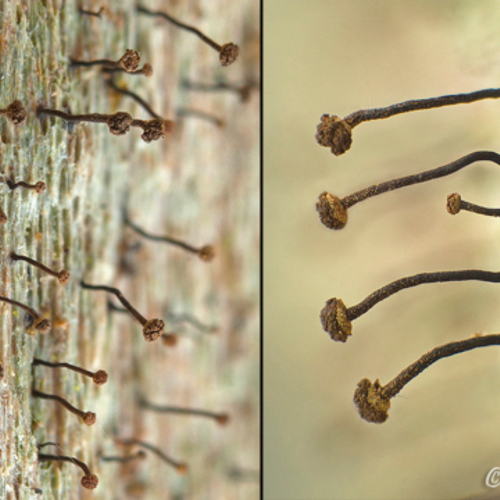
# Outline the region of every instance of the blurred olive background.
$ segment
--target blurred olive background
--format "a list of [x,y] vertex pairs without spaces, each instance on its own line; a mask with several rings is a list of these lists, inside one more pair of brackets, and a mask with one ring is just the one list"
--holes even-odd
[[384,106],[407,100],[500,86],[500,5],[493,1],[305,1],[264,0],[264,492],[265,500],[456,499],[496,492],[484,486],[488,470],[500,466],[500,348],[479,349],[438,362],[404,388],[392,402],[388,422],[378,425],[362,421],[351,399],[358,382],[365,377],[385,383],[427,351],[439,345],[480,332],[500,332],[500,285],[478,282],[430,284],[406,290],[381,303],[353,323],[353,335],[345,344],[333,342],[320,326],[319,314],[327,298],[338,297],[351,307],[374,290],[398,278],[421,272],[467,269],[500,270],[499,251],[500,221],[464,212],[452,217],[445,210],[446,195],[456,191],[469,201],[492,207],[500,206],[500,170],[496,164],[479,163],[449,177],[396,191],[366,201],[350,209],[348,226],[341,231],[330,231],[320,223],[314,204],[325,189],[341,197],[378,182],[438,167],[478,149],[500,151],[500,101],[493,100],[409,114],[359,125],[354,131],[352,149],[339,158],[315,143],[314,136],[322,113],[344,116],[359,109]]

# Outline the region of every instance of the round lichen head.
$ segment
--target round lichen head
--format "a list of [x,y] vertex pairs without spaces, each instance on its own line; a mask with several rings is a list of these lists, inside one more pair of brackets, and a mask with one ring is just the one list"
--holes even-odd
[[5,115],[13,124],[17,125],[21,125],[25,121],[27,114],[25,109],[22,103],[18,100],[14,100],[11,104],[8,105],[5,111]]
[[382,395],[382,387],[378,379],[373,383],[368,379],[363,379],[358,384],[354,397],[354,401],[361,417],[369,422],[378,423],[382,423],[386,421],[388,417],[388,411],[390,407],[390,399]]
[[199,249],[197,253],[200,259],[207,262],[208,262],[214,259],[215,253],[213,246],[209,245],[207,245]]
[[153,68],[151,64],[147,63],[145,63],[141,71],[146,77],[151,77],[153,73]]
[[241,102],[244,103],[248,102],[250,99],[253,86],[254,85],[248,84],[240,88],[239,93]]
[[98,477],[94,474],[87,474],[81,478],[81,484],[84,488],[89,489],[95,489],[99,483],[99,481]]
[[187,473],[188,469],[188,468],[187,464],[183,463],[180,463],[176,465],[176,469],[177,471],[180,475],[184,475]]
[[229,422],[230,418],[229,415],[224,413],[225,414],[220,414],[216,416],[216,420],[219,425],[225,425]]
[[456,193],[453,193],[449,195],[448,194],[446,207],[449,214],[455,215],[459,213],[461,208],[461,198],[460,194]]
[[8,220],[7,216],[0,208],[0,225],[6,224]]
[[140,57],[139,52],[131,49],[126,49],[125,53],[120,59],[120,64],[124,70],[128,72],[132,72],[138,69],[140,61]]
[[47,318],[39,317],[34,320],[33,327],[37,331],[42,334],[47,334],[51,329],[51,322]]
[[337,341],[346,342],[347,338],[352,334],[352,323],[347,317],[347,308],[341,299],[331,298],[326,303],[321,312],[320,317],[323,328],[330,336],[333,340]]
[[164,330],[165,324],[163,320],[155,318],[147,321],[143,327],[143,336],[147,342],[151,342],[157,340],[162,334]]
[[145,122],[144,131],[141,137],[145,142],[149,143],[153,141],[161,139],[165,137],[166,129],[164,120],[160,118],[156,118]]
[[106,383],[108,379],[108,373],[103,370],[99,370],[93,374],[93,382],[97,385],[102,385]]
[[96,414],[92,412],[85,412],[82,418],[85,425],[92,426],[96,421]]
[[38,181],[35,185],[35,191],[37,194],[41,194],[46,190],[46,186],[45,182],[41,181]]
[[167,134],[171,134],[174,131],[175,127],[175,121],[171,120],[164,120],[165,133]]
[[340,229],[344,228],[348,220],[348,212],[338,197],[327,192],[324,192],[320,194],[318,203],[316,204],[316,208],[319,214],[321,222],[327,227],[331,229]]
[[352,129],[345,121],[334,115],[325,114],[321,117],[321,121],[317,128],[316,140],[321,146],[329,148],[334,155],[338,156],[350,149],[352,142]]
[[107,124],[111,133],[115,135],[123,135],[129,132],[133,120],[130,114],[125,112],[118,112],[109,116],[106,121]]
[[69,281],[70,277],[70,273],[66,270],[64,269],[60,271],[59,270],[57,277],[60,284],[66,285]]
[[240,51],[239,46],[231,42],[223,44],[219,52],[219,59],[222,66],[229,66],[237,60]]
[[163,344],[169,347],[174,347],[178,342],[178,337],[176,334],[170,333],[166,333],[162,334],[162,340]]

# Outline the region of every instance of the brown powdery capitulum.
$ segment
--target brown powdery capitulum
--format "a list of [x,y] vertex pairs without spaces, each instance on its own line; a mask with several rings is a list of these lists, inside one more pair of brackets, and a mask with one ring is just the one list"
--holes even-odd
[[157,118],[159,119],[153,119],[145,122],[144,131],[141,137],[147,143],[164,138],[166,133],[166,124],[163,119]]
[[209,245],[207,245],[198,250],[198,255],[201,260],[208,262],[212,260],[215,256],[215,252],[213,246]]
[[87,474],[81,478],[81,484],[84,488],[89,489],[94,489],[98,486],[99,482],[99,481],[98,477],[94,474]]
[[142,68],[141,73],[145,75],[147,77],[151,77],[153,73],[153,68],[151,64],[147,63],[145,63]]
[[321,312],[320,317],[323,328],[326,332],[328,332],[331,338],[336,341],[346,342],[348,336],[352,335],[352,323],[347,317],[347,309],[342,299],[332,298],[327,301]]
[[92,378],[94,383],[97,385],[102,385],[106,383],[108,379],[108,374],[106,371],[102,370],[97,370],[99,371],[95,372]]
[[118,112],[109,116],[106,121],[107,124],[111,133],[115,135],[123,135],[129,132],[132,124],[133,120],[132,116],[128,113],[124,112]]
[[215,418],[218,424],[221,425],[225,425],[229,422],[230,418],[228,414],[220,414],[215,417]]
[[239,55],[239,50],[240,52],[239,46],[231,42],[223,44],[219,52],[219,60],[222,66],[228,66],[235,62]]
[[60,284],[66,285],[69,281],[70,277],[70,273],[66,270],[64,269],[59,272],[58,271],[57,277]]
[[125,53],[120,59],[120,64],[124,70],[128,72],[132,72],[138,69],[140,62],[140,57],[139,52],[131,49],[126,49]]
[[317,127],[316,141],[323,147],[331,148],[332,153],[337,156],[341,155],[351,148],[352,140],[352,129],[345,121],[334,115],[323,114],[321,118],[321,122]]
[[378,423],[382,423],[386,421],[388,417],[388,411],[390,407],[390,399],[383,396],[381,391],[382,387],[378,379],[373,384],[370,380],[365,378],[360,381],[354,395],[354,401],[362,418],[369,422]]
[[50,320],[47,319],[42,317],[37,317],[39,318],[36,318],[33,324],[34,329],[38,331],[39,333],[44,334],[48,334],[51,329],[51,324]]
[[163,320],[155,318],[147,321],[143,327],[143,335],[146,341],[151,342],[157,340],[162,334],[164,330],[165,324]]
[[92,426],[96,421],[96,414],[92,412],[85,412],[82,418],[83,421],[85,425]]
[[7,118],[10,121],[15,125],[21,125],[25,121],[27,114],[22,102],[18,100],[15,100],[5,108],[2,112]]
[[449,195],[448,194],[446,207],[449,214],[455,215],[459,213],[461,208],[461,198],[460,194],[456,193],[454,193]]
[[315,205],[320,217],[321,222],[327,227],[335,230],[344,228],[348,220],[348,212],[338,197],[327,192],[324,192],[320,194],[318,203]]

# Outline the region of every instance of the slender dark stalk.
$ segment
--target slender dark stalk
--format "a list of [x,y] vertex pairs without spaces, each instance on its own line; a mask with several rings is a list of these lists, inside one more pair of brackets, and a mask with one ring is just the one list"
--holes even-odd
[[108,378],[107,372],[103,370],[99,370],[95,372],[90,371],[74,365],[64,362],[51,362],[43,360],[38,358],[34,358],[32,364],[36,366],[37,365],[41,365],[53,368],[66,368],[91,378],[96,385],[101,385],[106,383]]
[[187,471],[187,464],[177,461],[167,455],[159,449],[148,443],[135,439],[118,439],[119,442],[124,445],[136,445],[144,448],[152,452],[158,456],[164,461],[168,464],[172,466],[181,474],[185,474]]
[[223,45],[220,45],[204,34],[201,31],[194,27],[183,23],[174,18],[165,12],[159,11],[152,11],[138,4],[137,9],[139,13],[151,16],[156,16],[165,19],[177,27],[190,32],[198,36],[203,41],[219,53],[219,60],[222,66],[227,66],[235,62],[239,54],[239,46],[231,42]]
[[447,196],[447,210],[450,214],[454,215],[458,214],[462,210],[472,212],[478,214],[495,217],[500,217],[500,209],[496,208],[489,208],[474,204],[461,199],[460,193],[454,193]]
[[500,272],[493,272],[477,270],[465,270],[461,271],[454,271],[427,273],[423,273],[400,279],[390,283],[372,293],[357,305],[347,308],[341,299],[333,298],[328,300],[321,312],[320,316],[323,328],[330,335],[333,340],[345,342],[352,333],[352,321],[366,312],[379,302],[404,289],[413,287],[421,284],[428,283],[475,280],[496,283],[500,282]]
[[167,243],[177,246],[189,252],[197,254],[200,259],[204,261],[211,261],[215,255],[213,247],[211,245],[207,245],[200,248],[197,248],[182,241],[166,236],[161,236],[153,235],[145,231],[130,220],[127,214],[125,216],[125,223],[129,226],[136,232],[142,236],[150,240]]
[[215,124],[218,128],[223,128],[225,124],[223,120],[209,113],[203,111],[190,108],[179,108],[175,111],[178,117],[192,117],[201,119],[209,122]]
[[476,151],[438,168],[376,184],[356,192],[343,198],[340,198],[327,192],[323,192],[320,196],[316,208],[319,213],[321,221],[324,225],[331,229],[342,229],[347,224],[348,216],[348,209],[358,203],[374,196],[397,189],[443,177],[454,173],[473,163],[481,161],[490,161],[500,166],[500,154],[490,151]]
[[188,415],[199,416],[209,418],[214,420],[221,425],[225,425],[229,420],[229,416],[225,413],[217,413],[205,410],[196,409],[165,405],[156,405],[149,402],[141,398],[139,402],[140,407],[146,409],[151,410],[155,412],[162,413],[171,413],[183,415]]
[[47,442],[43,443],[38,443],[37,445],[37,449],[39,450],[47,446],[53,446],[60,447],[59,443],[53,442]]
[[111,300],[108,300],[107,302],[108,310],[121,313],[128,314],[129,314],[129,310],[127,308],[123,308],[115,305]]
[[[173,333],[162,333],[161,337],[163,344],[167,346],[172,347],[176,345],[178,340],[177,335]],[[108,310],[121,313],[129,314],[128,309],[117,306],[109,300],[107,301]]]
[[446,95],[440,97],[417,100],[411,100],[382,108],[360,110],[353,113],[342,119],[337,116],[333,115],[324,114],[321,119],[321,123],[317,126],[316,140],[321,146],[331,148],[331,152],[335,155],[338,156],[350,149],[352,142],[352,129],[361,123],[373,120],[385,119],[398,114],[420,110],[432,109],[447,106],[474,102],[485,99],[494,99],[500,97],[500,89],[487,89],[465,94]]
[[101,69],[103,73],[110,74],[126,72],[130,75],[143,75],[150,78],[153,74],[153,69],[151,64],[145,63],[142,68],[137,69],[132,71],[128,71],[123,68],[118,67],[114,68],[105,67]]
[[109,456],[99,455],[99,457],[102,461],[111,462],[116,462],[125,463],[139,459],[143,459],[146,457],[146,453],[142,450],[139,450],[138,452],[132,455],[122,457],[120,456]]
[[223,92],[227,91],[236,93],[239,95],[242,102],[247,102],[251,94],[251,90],[256,87],[256,83],[252,82],[242,85],[238,85],[225,82],[221,82],[210,84],[196,82],[192,82],[188,80],[184,80],[182,83],[183,87],[189,90],[204,92]]
[[104,66],[111,69],[120,67],[120,60],[116,61],[108,59],[100,59],[87,61],[79,60],[74,59],[70,58],[70,62],[71,66],[91,67],[94,66]]
[[34,321],[33,326],[39,333],[45,334],[49,332],[51,328],[51,322],[36,311],[32,308],[12,299],[6,297],[0,296],[0,301],[8,303],[21,308],[26,312],[32,317]]
[[432,364],[442,358],[447,357],[480,347],[485,347],[495,345],[500,345],[500,334],[492,334],[488,335],[477,335],[461,341],[452,342],[438,347],[421,356],[418,360],[406,368],[387,384],[383,387],[378,379],[373,383],[368,379],[364,379],[359,382],[354,397],[354,401],[358,408],[360,415],[366,420],[370,422],[379,423],[385,422],[388,417],[387,413],[390,407],[390,399],[400,392],[403,387],[409,382]]
[[90,471],[89,467],[83,462],[74,457],[71,457],[59,455],[51,455],[39,453],[38,456],[38,461],[41,462],[48,461],[52,462],[54,461],[67,462],[72,463],[78,466],[85,474],[81,480],[81,484],[84,488],[89,489],[94,489],[98,486],[99,481],[98,477]]
[[125,307],[143,327],[143,335],[146,341],[151,342],[158,339],[163,332],[165,325],[164,321],[160,319],[154,319],[148,320],[136,310],[117,288],[101,285],[94,285],[88,284],[81,280],[80,285],[85,289],[105,291],[115,295]]
[[119,112],[109,115],[95,113],[74,115],[58,110],[46,108],[39,106],[37,110],[38,115],[46,115],[58,117],[68,122],[73,123],[89,122],[94,123],[106,123],[110,131],[113,135],[123,135],[130,131],[130,127],[139,127],[144,130],[141,138],[148,143],[165,137],[166,129],[166,124],[164,120],[160,119],[155,119],[147,121],[138,119],[133,119],[129,113],[123,112]]
[[[117,92],[118,92],[124,95],[127,95],[135,100],[139,104],[154,118],[161,119],[161,117],[156,113],[152,109],[147,102],[135,93],[131,91],[124,88],[120,87],[114,82],[113,78],[106,78],[106,83]],[[175,122],[171,122],[172,124]],[[173,130],[173,124],[172,127]]]
[[[115,61],[107,59],[102,59],[87,61],[85,61],[70,59],[70,63],[72,67],[80,66],[83,67],[102,66],[109,69],[119,69],[131,73],[138,71],[140,60],[139,52],[131,49],[127,49],[123,56],[119,60]],[[152,69],[150,64],[148,66],[148,72]]]
[[80,417],[86,425],[90,426],[94,424],[96,420],[96,416],[95,413],[82,411],[72,405],[62,397],[55,395],[44,393],[35,389],[32,389],[32,396],[40,398],[53,400],[58,402],[62,405],[69,411],[74,414]]
[[104,7],[100,7],[99,11],[95,12],[83,9],[81,6],[78,10],[82,15],[86,15],[101,18],[102,13],[106,12],[106,8]]
[[85,122],[100,123],[107,123],[108,119],[114,115],[109,115],[96,113],[88,114],[76,114],[76,115],[63,112],[63,111],[52,109],[39,106],[37,110],[37,115],[48,115],[58,117],[68,122],[75,123]]
[[44,181],[39,181],[34,184],[30,184],[24,181],[15,182],[14,180],[10,179],[5,182],[11,190],[16,189],[20,187],[27,189],[36,191],[37,195],[43,193],[46,189],[46,185]]
[[39,262],[26,256],[19,255],[12,251],[10,255],[11,260],[16,261],[24,261],[57,278],[60,284],[66,285],[69,282],[70,274],[67,270],[63,269],[60,271],[55,271],[51,269]]
[[249,482],[260,482],[261,474],[259,470],[243,468],[239,467],[233,467],[227,470],[227,474],[230,479],[234,481]]
[[175,323],[181,323],[185,322],[190,324],[196,328],[200,331],[209,333],[213,333],[218,331],[218,327],[213,325],[208,325],[203,323],[198,319],[192,315],[188,313],[183,313],[175,314],[177,313],[168,312],[167,315],[168,319]]

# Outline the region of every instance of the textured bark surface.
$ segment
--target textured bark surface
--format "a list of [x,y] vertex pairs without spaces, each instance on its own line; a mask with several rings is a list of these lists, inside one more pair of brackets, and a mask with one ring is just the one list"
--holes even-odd
[[[17,129],[0,116],[0,171],[6,179],[47,182],[47,191],[41,195],[0,184],[0,205],[9,219],[0,229],[0,293],[32,306],[51,319],[54,328],[47,336],[32,335],[24,313],[8,305],[0,305],[0,360],[5,372],[0,384],[0,493],[6,499],[42,498],[47,499],[98,498],[258,498],[257,482],[234,480],[234,469],[258,469],[259,243],[259,92],[243,104],[235,94],[191,92],[182,88],[182,79],[239,81],[259,80],[259,42],[258,1],[197,0],[143,1],[148,7],[164,9],[201,29],[220,43],[233,41],[242,47],[240,60],[228,68],[220,68],[217,53],[191,34],[176,29],[164,22],[135,14],[132,0],[86,1],[82,6],[96,12],[102,4],[109,10],[101,19],[80,15],[75,0],[1,0],[0,5],[0,108],[19,98],[28,110],[27,122]],[[145,144],[136,129],[121,137],[110,135],[105,124],[79,124],[69,127],[57,118],[39,120],[34,113],[38,104],[75,113],[128,111],[134,118],[150,119],[146,112],[131,100],[107,88],[98,68],[68,68],[68,56],[83,60],[103,58],[117,59],[129,48],[140,50],[142,61],[153,64],[153,77],[121,75],[119,83],[141,94],[164,119],[176,119],[179,108],[194,108],[213,113],[226,122],[224,129],[197,118],[178,117],[174,133],[161,141]],[[165,318],[167,331],[180,334],[176,347],[144,342],[140,325],[130,316],[107,311],[107,293],[80,289],[79,281],[116,286],[146,318]],[[144,460],[120,466],[100,461],[97,454],[114,455],[128,451],[114,442],[115,436],[147,440],[189,467],[184,477],[149,452]],[[168,234],[196,245],[214,244],[217,257],[209,264],[175,247],[144,240],[123,223],[124,206],[133,221],[154,234]],[[232,420],[224,427],[206,419],[156,414],[137,408],[137,393],[157,404],[182,405],[228,412]],[[80,487],[81,470],[67,463],[37,464],[36,442],[56,441],[60,447],[46,450],[82,459],[101,480],[93,493]],[[75,373],[30,364],[33,357],[70,362],[91,370],[106,369],[110,380],[100,388]],[[89,428],[55,402],[30,398],[31,383],[40,390],[61,395],[77,407],[97,414],[97,423]],[[23,262],[11,263],[8,256],[11,249],[72,273],[67,287]],[[217,333],[204,333],[188,323],[175,322],[172,315],[188,313],[217,328]]]

